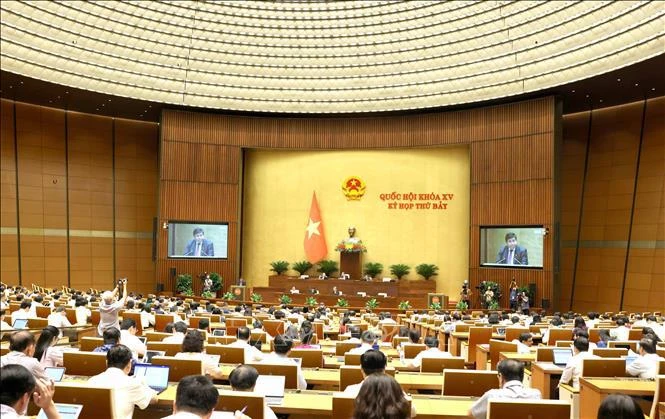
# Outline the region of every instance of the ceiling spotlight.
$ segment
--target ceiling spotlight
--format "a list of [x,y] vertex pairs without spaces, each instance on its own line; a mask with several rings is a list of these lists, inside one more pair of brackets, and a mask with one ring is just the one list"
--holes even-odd
[[654,91],[657,89],[654,87],[652,87],[651,90]]
[[65,91],[65,94],[69,94],[69,91]]
[[601,99],[598,101],[601,103],[604,101]]
[[108,102],[111,102],[112,100],[113,99],[108,99]]
[[588,94],[587,93],[586,98],[589,98],[591,96]]
[[576,91],[577,90],[572,90],[572,93],[575,93]]
[[639,83],[635,83],[636,88],[638,85],[639,87]]
[[20,84],[22,85],[25,83],[22,81],[20,81]]
[[99,111],[99,108],[96,108],[96,111]]
[[617,78],[617,82],[621,82],[621,78]]

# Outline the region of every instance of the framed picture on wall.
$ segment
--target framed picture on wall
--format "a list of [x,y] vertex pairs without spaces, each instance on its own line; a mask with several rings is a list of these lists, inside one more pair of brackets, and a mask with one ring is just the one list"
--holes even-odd
[[233,295],[235,300],[244,301],[246,298],[246,287],[244,286],[233,285],[230,287],[230,291]]

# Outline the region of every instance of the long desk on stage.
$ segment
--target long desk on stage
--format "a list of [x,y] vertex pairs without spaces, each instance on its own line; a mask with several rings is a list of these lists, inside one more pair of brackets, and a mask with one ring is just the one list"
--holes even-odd
[[[390,298],[410,301],[414,308],[425,308],[427,304],[427,293],[436,292],[436,281],[406,280],[390,282],[374,281],[345,280],[335,279],[320,280],[316,278],[302,279],[297,277],[271,276],[268,281],[270,289],[287,293],[293,287],[299,290],[301,294],[309,294],[309,289],[316,289],[323,295],[332,295],[333,287],[342,292],[344,298],[349,298],[359,292],[364,292],[369,296],[375,296],[379,293],[385,293]],[[397,308],[397,302],[385,307]]]

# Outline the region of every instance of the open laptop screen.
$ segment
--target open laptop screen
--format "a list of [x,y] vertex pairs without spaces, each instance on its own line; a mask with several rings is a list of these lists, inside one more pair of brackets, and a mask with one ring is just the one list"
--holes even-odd
[[256,393],[264,396],[267,404],[271,405],[274,404],[281,404],[284,395],[285,383],[285,376],[276,376],[260,375],[257,379],[254,391]]
[[[55,403],[55,406],[59,414],[61,419],[77,419],[79,416],[84,405],[74,404]],[[42,408],[37,415],[37,419],[48,419],[45,413]]]
[[151,350],[147,350],[143,358],[143,363],[151,364],[152,358],[155,356],[163,356],[165,355],[165,351]]
[[144,364],[136,364],[134,370],[134,376],[136,377],[143,378],[148,386],[154,390],[158,391],[162,391],[168,386],[169,370],[168,366]]
[[15,329],[23,329],[27,328],[28,320],[29,319],[17,319],[13,322],[12,327]]
[[47,367],[46,366],[45,371],[49,378],[55,382],[59,382],[61,381],[63,377],[65,372],[65,368],[63,367]]
[[555,365],[564,366],[566,365],[572,356],[572,350],[569,348],[552,348],[553,356],[553,362]]

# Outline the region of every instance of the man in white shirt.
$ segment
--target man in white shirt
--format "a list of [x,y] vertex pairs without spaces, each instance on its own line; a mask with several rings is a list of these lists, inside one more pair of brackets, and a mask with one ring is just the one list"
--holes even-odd
[[42,296],[37,294],[38,295],[33,295],[31,305],[29,310],[31,317],[35,318],[37,315],[36,311],[36,307],[40,307],[43,306],[42,301],[43,303],[43,298]]
[[549,332],[550,328],[560,328],[563,324],[563,320],[562,322],[561,318],[555,316],[550,322],[550,327],[545,330],[542,337],[542,342],[545,344],[550,344],[554,345],[556,343],[554,342],[549,342]]
[[517,352],[524,354],[532,352],[530,349],[533,344],[533,336],[529,333],[521,333],[518,338],[513,340],[512,343],[517,343]]
[[5,321],[6,312],[4,309],[0,310],[0,332],[5,332],[11,331],[15,330]]
[[104,387],[110,387],[114,388],[114,404],[116,417],[120,419],[132,419],[135,405],[144,410],[149,404],[157,403],[157,392],[151,389],[147,384],[137,377],[129,377],[128,375],[131,369],[132,351],[124,345],[116,345],[107,352],[107,371],[90,378],[88,382],[91,386]]
[[589,340],[583,337],[579,337],[575,339],[573,346],[573,355],[567,363],[563,371],[559,384],[568,384],[572,381],[572,387],[575,389],[579,389],[579,379],[582,373],[583,361],[585,359],[591,359],[598,358],[598,356],[594,355],[589,352]]
[[395,320],[391,318],[391,313],[388,312],[384,314],[384,318],[377,323],[380,325],[386,325],[393,324],[397,324]]
[[120,340],[120,344],[127,346],[132,352],[134,359],[138,359],[143,357],[147,350],[146,345],[136,336],[137,330],[135,319],[127,318],[122,321],[120,333],[121,333]]
[[524,375],[524,365],[519,361],[507,359],[500,362],[497,366],[499,377],[499,384],[501,388],[489,390],[480,398],[474,403],[469,411],[469,416],[478,419],[483,419],[487,417],[488,401],[494,399],[541,399],[540,390],[525,388],[522,383]]
[[36,343],[34,335],[28,331],[20,331],[10,335],[10,352],[0,358],[0,368],[6,365],[15,364],[21,365],[28,369],[36,378],[48,382],[49,378],[40,362],[34,356],[36,347]]
[[614,340],[621,341],[625,341],[629,340],[629,328],[625,326],[626,322],[624,318],[621,317],[616,320],[617,327],[610,330],[610,335],[616,339]]
[[274,339],[274,352],[263,358],[262,363],[278,365],[297,365],[297,371],[298,389],[303,390],[307,389],[307,383],[302,372],[300,365],[298,365],[294,359],[288,357],[288,353],[290,352],[293,343],[292,340],[282,335],[277,335]]
[[657,321],[657,317],[654,315],[649,315],[646,319],[646,325],[647,327],[651,327],[652,329],[659,338],[663,341],[665,340],[665,326],[658,323]]
[[112,291],[105,291],[102,295],[102,302],[99,307],[100,315],[100,321],[98,327],[98,334],[101,336],[106,329],[111,327],[120,328],[119,321],[119,311],[124,307],[127,297],[127,282],[125,278],[123,285],[123,297],[117,301],[114,301],[119,291],[119,285]]
[[63,327],[71,327],[71,324],[67,318],[65,308],[65,306],[60,306],[56,307],[55,311],[50,314],[47,319],[48,324],[55,327],[59,329]]
[[11,313],[11,319],[12,325],[14,324],[15,320],[20,319],[25,319],[32,318],[36,317],[30,314],[30,302],[25,300],[23,300],[20,304],[20,308],[17,310]]
[[191,375],[183,378],[179,381],[176,392],[176,397],[173,406],[174,414],[162,419],[209,419],[217,403],[219,392],[212,382],[208,377],[201,375]]
[[658,373],[659,365],[660,361],[664,359],[657,355],[656,344],[653,339],[647,338],[642,338],[639,343],[639,357],[626,367],[627,374],[645,379],[655,379]]
[[244,349],[244,363],[248,363],[260,361],[263,359],[263,355],[261,351],[256,348],[248,343],[251,335],[250,331],[248,327],[239,327],[237,330],[237,340],[225,346],[232,347],[239,347]]
[[88,324],[88,320],[91,316],[91,310],[86,307],[87,303],[87,299],[80,297],[76,299],[75,305],[76,323],[78,325],[83,325]]
[[54,385],[50,381],[48,384],[36,379],[29,370],[21,365],[8,365],[0,368],[0,398],[3,402],[0,406],[0,416],[3,419],[20,419],[26,414],[31,398],[37,407],[43,409],[47,419],[60,419],[60,415],[52,399],[54,392]]
[[174,332],[172,336],[169,336],[163,339],[162,342],[167,343],[175,343],[182,344],[186,333],[188,328],[186,323],[180,321],[175,323],[174,328]]
[[[233,391],[246,392],[253,392],[259,375],[258,371],[253,367],[249,365],[240,365],[231,372],[229,376],[229,381]],[[268,405],[264,402],[264,414],[263,419],[277,419],[276,415]]]
[[453,356],[450,353],[439,349],[439,340],[434,337],[430,336],[425,338],[424,342],[427,348],[425,351],[422,351],[416,355],[417,356],[406,364],[411,367],[417,368],[421,367],[423,358],[449,358]]
[[354,348],[350,349],[347,353],[352,354],[362,354],[369,350],[373,349],[374,344],[375,344],[377,337],[372,331],[366,330],[361,335],[361,346]]

